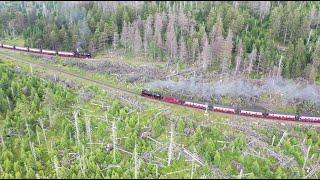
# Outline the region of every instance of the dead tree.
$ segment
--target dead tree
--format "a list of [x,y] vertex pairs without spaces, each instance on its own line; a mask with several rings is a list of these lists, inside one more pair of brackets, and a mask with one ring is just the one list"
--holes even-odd
[[319,161],[315,164],[317,165],[314,165],[311,169],[311,171],[307,174],[309,175],[305,176],[305,178],[309,178],[316,174],[318,170],[319,172],[320,168],[320,161]]
[[29,65],[30,67],[30,71],[32,77],[33,75],[33,71],[31,63]]
[[170,142],[168,150],[168,166],[172,165],[171,164],[171,162],[173,155],[173,148],[174,144],[173,146],[174,141],[173,143],[174,139],[174,123],[171,123],[170,139]]
[[78,110],[73,113],[74,118],[74,122],[76,131],[75,135],[76,133],[76,141],[78,146],[80,143],[80,134],[78,124],[78,117],[79,111]]
[[26,119],[24,117],[26,128],[27,128],[27,132],[30,139],[31,137],[29,126]]
[[282,136],[277,146],[279,146],[283,143],[284,139],[287,135],[286,131],[284,131]]
[[37,161],[36,154],[34,148],[33,142],[29,141],[29,145],[33,156],[35,161]]
[[45,141],[48,152],[49,150],[49,146],[48,145],[46,136],[43,122],[40,118],[38,121],[39,121],[41,129],[42,129],[42,131]]
[[59,173],[59,166],[58,161],[56,156],[54,156],[53,162],[55,171],[56,173],[56,177],[59,179],[60,178]]
[[136,144],[135,142],[134,153],[134,164],[135,162],[134,169],[134,175],[135,179],[138,179],[138,172],[139,168],[138,161],[137,153]]
[[304,155],[304,159],[303,168],[304,170],[308,159],[310,148],[311,150],[311,146],[310,144],[307,148],[305,144],[305,138],[301,144],[301,149]]
[[91,125],[90,118],[86,116],[85,118],[86,122],[86,132],[88,139],[90,143],[90,148],[92,152],[92,140]]
[[115,162],[116,159],[115,155],[116,141],[116,130],[115,121],[113,121],[112,124],[112,132],[113,146],[113,158]]

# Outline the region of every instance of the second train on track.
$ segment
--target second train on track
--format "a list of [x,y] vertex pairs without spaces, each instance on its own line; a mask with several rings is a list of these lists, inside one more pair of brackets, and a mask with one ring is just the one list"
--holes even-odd
[[241,115],[246,116],[248,116],[260,118],[264,118],[281,120],[290,121],[296,121],[309,122],[320,123],[320,117],[308,116],[300,115],[286,114],[269,112],[265,111],[251,110],[242,109],[238,108],[230,107],[219,105],[215,105],[208,103],[199,103],[188,101],[181,100],[177,98],[169,96],[163,96],[159,93],[153,92],[146,90],[142,90],[141,94],[142,96],[162,101],[179,105],[210,111]]
[[36,48],[24,47],[12,45],[8,45],[6,44],[0,43],[0,48],[2,48],[14,50],[20,51],[33,53],[37,53],[49,55],[55,55],[65,57],[66,57],[85,58],[87,58],[85,59],[91,58],[91,53],[81,52],[76,51],[70,52],[62,51],[52,50],[48,50],[40,48],[41,49]]

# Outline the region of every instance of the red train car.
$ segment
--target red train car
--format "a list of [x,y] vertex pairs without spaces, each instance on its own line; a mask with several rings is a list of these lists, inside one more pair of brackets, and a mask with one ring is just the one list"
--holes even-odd
[[25,47],[15,46],[16,51],[17,50],[24,51],[28,52],[28,47]]
[[296,116],[294,115],[277,114],[273,113],[269,113],[267,116],[267,118],[274,119],[285,120],[290,121],[294,121],[296,118]]
[[58,51],[58,55],[64,57],[71,57],[75,56],[75,53],[73,52],[68,52]]
[[227,113],[236,114],[236,110],[233,108],[224,107],[218,106],[213,106],[212,112],[213,111]]
[[49,50],[33,48],[25,47],[21,47],[13,45],[9,45],[1,43],[0,42],[0,47],[3,48],[16,50],[21,51],[36,53],[40,53],[50,55],[58,55],[64,57],[70,57],[83,58],[87,58],[85,59],[91,58],[91,53],[79,52],[77,51],[73,52],[69,52],[59,51],[59,52],[55,50]]
[[264,117],[263,113],[261,112],[255,111],[241,110],[240,111],[240,115],[249,116],[256,117],[260,117],[260,118]]
[[42,53],[45,54],[51,55],[55,55],[58,53],[56,51],[52,50],[42,50]]
[[29,48],[29,52],[37,53],[41,53],[41,50],[36,48]]
[[208,105],[199,103],[196,103],[187,101],[182,105],[186,106],[200,109],[204,109],[204,110],[208,109]]
[[181,102],[179,99],[169,96],[164,96],[162,100],[163,101],[170,103],[177,104],[182,104],[182,100]]
[[300,116],[300,119],[298,120],[305,122],[315,122],[320,123],[320,117],[314,117],[304,116]]
[[10,49],[14,49],[14,46],[10,45],[3,44],[2,47],[5,48]]

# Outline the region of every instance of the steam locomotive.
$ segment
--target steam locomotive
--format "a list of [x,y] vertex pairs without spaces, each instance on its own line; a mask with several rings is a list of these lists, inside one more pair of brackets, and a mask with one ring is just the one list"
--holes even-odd
[[41,49],[27,47],[23,47],[12,45],[8,45],[1,43],[0,42],[0,47],[3,48],[10,49],[27,52],[37,53],[51,55],[56,55],[64,57],[70,57],[83,58],[87,58],[85,59],[91,58],[91,54],[90,53],[82,52],[78,52],[78,48],[77,51],[71,52],[60,51],[52,50],[47,50],[40,48]]
[[187,101],[181,100],[177,98],[169,96],[163,96],[159,93],[146,90],[142,90],[141,95],[142,96],[162,101],[189,107],[200,109],[217,112],[227,113],[232,114],[236,114],[244,116],[248,116],[262,118],[275,119],[280,120],[293,121],[312,122],[316,123],[320,123],[320,117],[306,116],[301,115],[285,114],[271,112],[255,110],[247,110],[243,109],[224,106],[220,105],[216,105],[208,103],[202,104],[204,103],[198,103]]

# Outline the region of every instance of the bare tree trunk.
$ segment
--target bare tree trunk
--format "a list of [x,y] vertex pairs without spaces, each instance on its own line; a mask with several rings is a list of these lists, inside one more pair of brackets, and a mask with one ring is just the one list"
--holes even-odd
[[5,146],[5,144],[4,139],[2,133],[0,136],[1,145]]
[[30,149],[35,161],[37,160],[36,155],[34,148],[33,142],[29,141],[29,143]]
[[283,42],[284,44],[286,42],[287,34],[287,28],[286,26],[285,34]]
[[272,147],[274,144],[275,136],[273,136],[272,141]]
[[55,171],[56,173],[56,177],[59,179],[60,178],[59,173],[58,167],[59,169],[58,165],[58,161],[55,155],[53,161]]
[[51,107],[48,112],[49,124],[50,129],[53,125],[51,111]]
[[76,132],[75,135],[76,133],[76,140],[78,146],[80,143],[80,134],[78,124],[78,113],[80,112],[76,111],[75,111],[73,115],[74,115],[74,120]]
[[306,45],[308,45],[309,44],[312,33],[312,29],[310,29],[308,39]]
[[85,117],[86,123],[86,131],[88,139],[90,143],[90,148],[92,152],[92,147],[93,149],[92,144],[92,138],[91,125],[90,118],[89,117]]
[[246,28],[245,32],[246,30],[246,34],[247,34],[248,28],[249,25],[247,24]]
[[258,75],[260,67],[261,59],[261,51],[258,58],[257,72]]
[[36,132],[38,144],[39,146],[41,144],[40,137],[37,129],[36,127]]
[[12,111],[9,98],[7,95],[7,101],[9,110]]
[[115,155],[116,143],[116,128],[114,120],[112,123],[112,132],[113,146],[113,158],[115,162],[116,159]]
[[192,165],[191,172],[190,179],[193,179],[194,169],[194,160],[192,158]]
[[280,77],[281,76],[282,68],[281,69],[282,63],[282,54],[281,56],[278,67],[277,77]]
[[31,76],[33,76],[33,71],[31,63],[30,65],[29,63]]
[[173,143],[174,135],[174,123],[172,123],[171,126],[170,138],[170,142],[168,150],[168,166],[172,165],[171,164],[171,162],[173,155],[173,145],[174,141]]
[[284,139],[287,135],[287,133],[288,132],[284,131],[282,136],[277,146],[279,146],[283,143]]
[[11,92],[13,99],[15,96],[15,94],[13,90],[13,87],[11,85],[10,90],[11,88]]
[[156,166],[156,177],[158,177],[158,165],[154,165]]
[[80,168],[82,173],[85,178],[86,176],[86,171],[85,158],[85,154],[84,147],[82,144],[82,153],[80,155]]
[[306,163],[308,159],[310,148],[311,150],[311,146],[310,144],[307,150],[304,158],[303,169],[305,169]]
[[250,58],[249,64],[248,67],[248,74],[250,75],[252,70],[253,62],[253,58]]
[[134,175],[135,179],[138,179],[138,168],[139,170],[138,164],[138,160],[137,153],[136,144],[135,142],[134,153],[134,164],[135,162],[134,169]]
[[46,136],[46,133],[45,133],[43,121],[40,119],[39,120],[39,121],[42,131],[45,141],[47,149],[48,152],[49,150],[49,148]]

